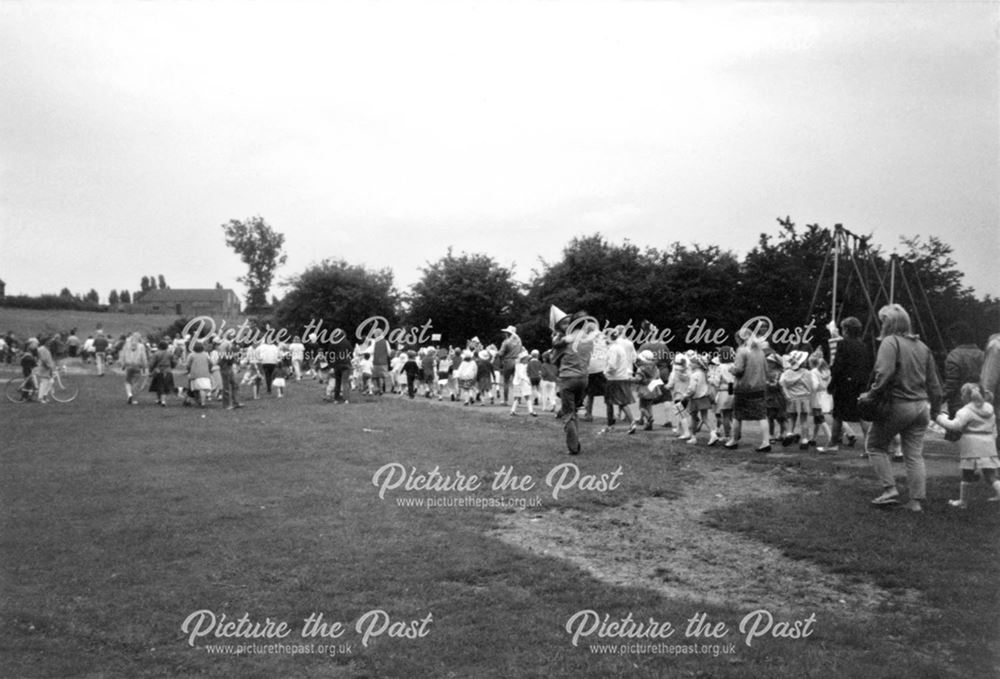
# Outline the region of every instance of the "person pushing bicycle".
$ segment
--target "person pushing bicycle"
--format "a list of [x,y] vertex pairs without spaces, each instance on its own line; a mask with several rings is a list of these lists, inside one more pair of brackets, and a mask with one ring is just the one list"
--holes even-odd
[[25,381],[21,388],[22,398],[28,399],[32,393],[38,390],[38,382],[35,372],[38,365],[37,350],[39,343],[36,338],[29,338],[25,345],[24,350],[20,358],[20,363],[22,371],[22,377]]
[[38,362],[35,372],[38,376],[38,399],[40,403],[47,403],[49,395],[52,389],[53,379],[57,368],[51,348],[59,340],[59,335],[55,335],[52,339],[43,344],[39,344],[36,339]]

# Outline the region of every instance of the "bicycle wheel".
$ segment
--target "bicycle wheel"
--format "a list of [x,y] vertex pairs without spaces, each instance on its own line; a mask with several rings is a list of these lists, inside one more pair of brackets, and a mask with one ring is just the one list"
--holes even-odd
[[79,392],[79,387],[71,381],[67,382],[65,377],[60,375],[52,380],[52,389],[50,393],[51,397],[56,401],[60,403],[67,403],[73,401],[77,396]]
[[35,392],[29,383],[28,388],[24,388],[26,380],[21,377],[14,377],[7,381],[5,389],[5,394],[8,400],[14,403],[29,402]]

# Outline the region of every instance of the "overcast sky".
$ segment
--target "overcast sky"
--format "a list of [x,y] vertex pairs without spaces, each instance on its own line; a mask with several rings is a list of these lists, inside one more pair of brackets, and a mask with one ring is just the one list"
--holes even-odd
[[137,289],[141,276],[164,274],[171,287],[234,286],[245,267],[224,243],[221,223],[260,214],[286,238],[288,260],[277,276],[288,278],[327,256],[394,271],[400,289],[418,280],[420,268],[448,250],[488,253],[526,281],[542,259],[556,261],[571,238],[600,231],[613,241],[663,248],[673,242],[715,244],[742,254],[753,246],[760,232],[777,233],[776,217],[869,233],[890,252],[903,235],[937,235],[955,248],[954,258],[977,293],[1000,295],[1000,142],[998,138],[998,3],[391,2],[0,2],[0,275],[11,294],[98,290]]

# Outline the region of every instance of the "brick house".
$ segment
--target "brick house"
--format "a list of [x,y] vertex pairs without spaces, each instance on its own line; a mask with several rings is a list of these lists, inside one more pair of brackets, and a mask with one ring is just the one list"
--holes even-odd
[[240,311],[240,300],[232,289],[155,289],[143,293],[131,306],[131,312],[137,313],[173,315],[191,317],[204,315],[216,317],[236,316]]

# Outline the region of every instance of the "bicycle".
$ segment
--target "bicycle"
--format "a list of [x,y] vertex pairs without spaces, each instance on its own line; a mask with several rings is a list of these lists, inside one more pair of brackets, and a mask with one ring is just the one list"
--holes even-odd
[[[34,372],[27,377],[18,377],[12,378],[6,383],[5,394],[8,400],[14,403],[26,403],[38,400],[39,378]],[[48,394],[54,401],[61,403],[68,403],[76,399],[79,393],[79,387],[70,380],[64,380],[65,367],[60,367],[54,373],[51,380],[51,388]]]

